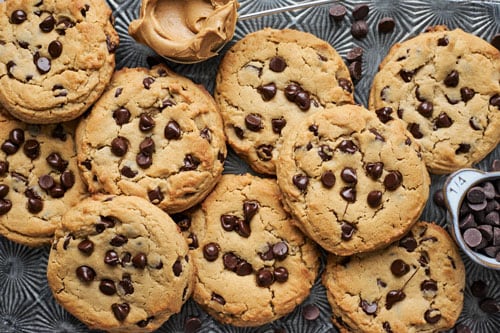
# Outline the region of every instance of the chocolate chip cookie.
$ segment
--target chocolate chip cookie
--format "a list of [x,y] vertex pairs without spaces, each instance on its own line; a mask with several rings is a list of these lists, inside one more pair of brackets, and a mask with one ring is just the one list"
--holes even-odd
[[189,297],[192,291],[194,267],[188,251],[188,247],[178,228],[169,216],[146,200],[138,197],[97,195],[83,201],[65,214],[62,219],[61,227],[57,230],[48,261],[48,281],[54,296],[68,311],[91,328],[100,329],[110,332],[149,332],[159,327],[173,314],[180,312],[182,306]]
[[443,175],[464,167],[469,167],[482,159],[497,146],[500,140],[500,51],[482,39],[459,29],[448,31],[443,27],[435,27],[429,31],[411,39],[393,46],[380,66],[380,70],[374,80],[370,95],[370,109],[374,110],[382,122],[402,121],[411,134],[422,146],[424,160],[430,172]]
[[305,232],[325,249],[338,255],[349,255],[382,247],[402,236],[417,220],[424,207],[429,194],[430,179],[417,146],[400,122],[381,123],[373,112],[353,104],[336,107],[330,107],[321,112],[311,115],[285,133],[277,162],[277,178],[286,204]]
[[328,300],[332,307],[334,324],[343,332],[387,333],[394,332],[441,332],[453,327],[461,312],[463,303],[465,280],[465,270],[458,250],[446,231],[434,223],[419,222],[401,240],[384,249],[370,253],[359,254],[343,258],[330,255],[322,280],[327,290]]
[[223,116],[225,132],[232,147],[256,172],[267,174],[275,174],[275,163],[282,131],[312,113],[323,110],[327,105],[353,103],[353,88],[348,69],[339,55],[328,43],[308,33],[289,29],[279,30],[267,28],[247,35],[229,50],[222,61],[216,79],[215,98],[219,105]]
[[79,202],[87,195],[86,189],[79,175],[76,158],[76,152],[74,140],[74,124],[69,123],[48,125],[28,125],[11,117],[0,106],[0,234],[14,241],[30,246],[39,246],[48,244],[52,240],[56,225],[60,222],[62,214],[72,206]]
[[122,69],[114,75],[109,88],[94,106],[89,115],[82,120],[77,130],[79,166],[91,192],[133,195],[145,198],[169,213],[183,211],[198,203],[212,190],[222,173],[226,153],[225,136],[222,129],[222,121],[216,105],[209,93],[202,87],[160,65],[150,70],[144,68]]
[[115,65],[115,57],[114,52],[119,42],[118,36],[113,27],[111,11],[104,0],[87,0],[83,1],[63,0],[13,0],[0,3],[0,101],[11,114],[17,118],[29,123],[56,123],[77,118],[100,96],[111,78]]
[[224,175],[214,191],[210,194],[200,207],[190,215],[190,240],[193,258],[198,271],[195,284],[194,300],[216,319],[220,322],[237,326],[258,326],[272,321],[289,313],[307,297],[317,275],[319,264],[319,254],[315,247],[291,222],[290,218],[283,209],[279,200],[280,192],[274,180],[247,175]]

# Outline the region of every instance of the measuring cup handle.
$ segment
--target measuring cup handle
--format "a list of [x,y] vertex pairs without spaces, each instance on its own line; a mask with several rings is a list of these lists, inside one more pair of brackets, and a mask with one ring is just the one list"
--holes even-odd
[[445,201],[447,205],[449,211],[452,216],[458,215],[459,209],[460,209],[461,199],[464,193],[464,190],[485,176],[485,173],[479,170],[473,169],[461,169],[448,177],[444,185],[444,191]]

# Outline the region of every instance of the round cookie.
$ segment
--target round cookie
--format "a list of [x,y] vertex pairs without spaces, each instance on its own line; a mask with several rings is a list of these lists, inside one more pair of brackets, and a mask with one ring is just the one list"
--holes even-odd
[[216,105],[209,93],[202,87],[160,65],[150,70],[143,68],[123,69],[115,73],[108,89],[94,106],[89,115],[82,120],[77,130],[78,158],[83,177],[91,192],[101,192],[139,196],[147,199],[170,214],[188,209],[198,203],[211,191],[222,174],[226,151],[225,138],[222,128],[222,122]]
[[106,330],[108,332],[149,332],[158,328],[173,314],[180,312],[182,306],[189,297],[192,291],[194,268],[186,243],[175,223],[161,210],[142,198],[123,196],[97,195],[83,201],[65,214],[62,219],[61,227],[57,230],[49,257],[47,271],[49,285],[56,300],[72,314],[91,328]]
[[0,101],[10,113],[17,118],[29,123],[56,123],[76,118],[89,108],[102,93],[111,78],[115,65],[115,57],[114,52],[119,42],[118,36],[113,27],[111,11],[104,0],[11,0],[0,3]]
[[328,43],[309,33],[289,29],[279,30],[267,28],[247,35],[239,41],[227,52],[222,61],[216,79],[215,98],[220,107],[224,122],[224,128],[230,145],[256,172],[267,174],[275,174],[275,164],[282,131],[294,123],[302,121],[307,115],[322,110],[329,105],[336,104],[353,103],[353,88],[349,72],[342,59]]
[[405,237],[384,249],[369,253],[358,254],[345,258],[330,255],[322,279],[323,283],[327,290],[327,296],[333,312],[332,320],[342,333],[353,332],[373,333],[386,332],[441,332],[453,327],[461,312],[463,304],[465,281],[465,269],[457,248],[445,230],[433,223],[418,222]]
[[411,39],[393,46],[380,66],[380,70],[375,77],[370,95],[370,109],[375,111],[381,121],[385,123],[400,118],[422,147],[423,158],[430,172],[437,174],[446,174],[465,167],[469,167],[482,159],[497,146],[500,140],[500,51],[482,39],[459,29],[448,31],[443,27],[435,27],[429,31]]
[[420,156],[419,147],[409,137],[402,124],[398,122],[381,123],[373,113],[355,104],[329,108],[312,115],[285,133],[277,162],[277,178],[285,202],[305,233],[329,252],[345,256],[382,247],[402,236],[416,222],[424,207],[429,194],[430,177]]
[[39,246],[49,244],[53,237],[56,226],[60,222],[62,214],[85,197],[87,193],[85,186],[80,177],[76,157],[76,151],[73,137],[75,124],[68,123],[53,125],[29,125],[12,118],[0,108],[0,234],[16,242],[31,246]]
[[215,189],[197,210],[190,215],[191,221],[190,235],[193,260],[198,272],[196,277],[193,298],[204,309],[220,322],[237,326],[256,326],[271,322],[289,313],[308,296],[311,288],[317,276],[319,265],[319,254],[314,244],[303,235],[293,224],[290,218],[283,209],[279,199],[280,193],[275,181],[246,174],[244,175],[224,175]]

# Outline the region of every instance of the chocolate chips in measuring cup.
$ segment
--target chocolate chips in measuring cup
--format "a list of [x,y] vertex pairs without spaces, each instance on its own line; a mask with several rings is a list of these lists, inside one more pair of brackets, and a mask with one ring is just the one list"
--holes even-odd
[[494,258],[500,262],[500,219],[499,215],[500,207],[500,179],[494,179],[476,185],[470,188],[467,192],[461,205],[459,219],[459,226],[465,243],[472,249],[489,257]]

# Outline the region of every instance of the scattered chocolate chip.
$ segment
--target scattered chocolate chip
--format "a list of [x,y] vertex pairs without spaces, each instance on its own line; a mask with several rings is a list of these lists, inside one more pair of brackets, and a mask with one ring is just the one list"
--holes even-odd
[[76,270],[76,274],[80,281],[85,282],[89,282],[93,281],[96,276],[96,274],[94,270],[91,267],[83,265],[84,266],[79,266]]
[[395,27],[395,22],[393,18],[389,17],[384,17],[383,19],[382,17],[378,23],[378,31],[381,33],[389,33],[393,31]]
[[434,192],[433,199],[434,203],[439,207],[444,208],[446,208],[446,206],[444,198],[444,194],[442,189],[439,189]]
[[130,307],[128,303],[123,303],[119,304],[117,303],[113,303],[111,307],[114,315],[115,317],[118,321],[124,321],[128,315],[130,310]]
[[190,154],[186,154],[184,160],[184,166],[179,170],[184,171],[189,171],[196,170],[198,166],[201,162],[198,158]]
[[116,123],[116,124],[120,126],[129,122],[130,120],[131,115],[130,111],[126,108],[125,107],[121,107],[113,111],[113,117]]
[[77,246],[80,251],[87,255],[91,255],[93,253],[94,249],[94,244],[91,240],[85,239],[86,240],[82,240]]
[[346,8],[342,5],[338,4],[331,7],[330,7],[329,11],[329,15],[337,22],[341,22],[344,18],[347,12]]
[[178,277],[180,276],[183,270],[182,264],[180,260],[178,258],[174,263],[172,267],[172,270],[175,276]]
[[456,70],[452,70],[447,76],[444,81],[444,84],[448,87],[455,87],[458,85],[459,81],[459,74]]
[[268,101],[272,99],[276,95],[277,89],[275,83],[271,83],[269,84],[263,85],[257,88],[257,90],[261,96],[264,101]]
[[401,184],[403,179],[401,178],[403,178],[402,174],[398,171],[391,171],[385,176],[384,181],[384,186],[385,186],[387,190],[392,191],[396,190]]
[[259,269],[256,275],[257,285],[261,287],[268,287],[273,284],[274,280],[274,275],[272,271],[270,269],[266,268],[263,268]]
[[315,320],[319,317],[320,313],[319,309],[316,305],[312,304],[308,304],[302,307],[302,314],[304,318],[305,319],[311,321]]
[[203,252],[204,258],[208,261],[214,261],[218,258],[219,252],[219,245],[215,243],[207,243],[203,248]]
[[357,4],[353,9],[352,14],[354,19],[357,20],[361,20],[365,19],[368,15],[369,11],[369,6],[366,4]]
[[299,190],[304,191],[306,190],[309,182],[309,178],[306,175],[302,174],[296,174],[298,175],[294,175],[292,180],[294,185],[299,189]]
[[285,60],[282,57],[276,56],[270,59],[269,67],[272,71],[277,72],[283,72],[285,69],[287,65]]
[[354,82],[358,82],[362,77],[362,65],[361,61],[355,61],[350,64],[349,63],[348,69],[351,77]]
[[353,23],[351,27],[351,33],[353,37],[357,39],[361,39],[366,37],[368,33],[368,26],[366,21],[362,20],[358,20]]
[[330,170],[328,170],[324,172],[323,173],[321,176],[321,181],[324,187],[325,186],[327,188],[332,188],[334,185],[336,181],[336,179],[334,173]]
[[364,52],[363,48],[359,47],[354,47],[348,52],[346,56],[346,60],[351,63],[356,61],[360,62],[362,61],[362,57]]
[[154,128],[155,124],[155,122],[152,116],[145,113],[142,113],[140,116],[139,124],[139,128],[142,132],[146,132],[151,130]]

